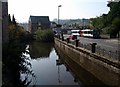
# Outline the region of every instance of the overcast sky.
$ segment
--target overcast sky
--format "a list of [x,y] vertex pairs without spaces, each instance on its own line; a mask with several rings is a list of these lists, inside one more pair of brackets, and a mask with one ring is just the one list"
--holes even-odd
[[62,5],[62,7],[60,7],[60,19],[76,19],[80,18],[78,19],[85,18],[91,18],[102,15],[104,13],[108,13],[109,9],[107,6],[108,0],[8,0],[8,13],[12,15],[14,14],[15,17],[17,22],[28,22],[29,17],[30,15],[41,16],[49,16],[49,17],[51,21],[56,18],[58,17],[58,5]]

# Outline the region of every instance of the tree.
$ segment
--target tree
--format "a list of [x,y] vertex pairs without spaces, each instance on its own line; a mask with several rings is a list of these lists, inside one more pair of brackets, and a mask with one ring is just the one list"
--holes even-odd
[[118,33],[119,35],[120,27],[120,17],[118,17],[114,18],[114,20],[112,22],[112,29],[110,30],[110,34],[116,37],[117,35]]
[[111,2],[109,6],[110,8],[110,10],[107,17],[109,24],[111,25],[113,20],[114,20],[115,17],[120,17],[120,2]]
[[8,28],[9,32],[9,40],[12,41],[18,40],[19,41],[25,42],[26,40],[25,41],[26,37],[26,33],[23,27],[20,26],[16,23],[14,15],[13,14],[12,21],[10,21],[11,19],[9,14],[9,24]]
[[8,22],[11,23],[11,17],[9,13],[8,17],[8,19],[9,17]]
[[92,24],[95,30],[100,32],[103,27],[104,27],[103,20],[102,16],[100,17],[94,18],[92,22]]
[[120,2],[112,2],[108,4],[108,7],[110,7],[110,12],[109,10],[108,14],[103,14],[102,16],[94,18],[92,24],[94,28],[98,30],[102,30],[102,34],[104,32],[105,33],[106,31],[106,34],[110,34],[111,36],[116,37],[117,33],[120,29]]
[[12,23],[16,25],[16,20],[14,16],[14,14],[12,18]]

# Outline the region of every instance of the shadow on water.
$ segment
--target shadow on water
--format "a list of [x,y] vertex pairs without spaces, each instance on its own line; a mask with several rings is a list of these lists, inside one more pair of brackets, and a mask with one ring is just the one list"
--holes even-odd
[[[30,58],[24,55],[28,53],[28,50],[26,48],[27,46],[26,45],[22,43],[23,44],[15,42],[11,42],[7,44],[4,44],[2,50],[3,51],[2,54],[2,87],[27,87],[31,82],[31,81],[30,79],[29,81],[27,76],[29,75],[32,75],[30,76],[34,77],[34,74],[31,69],[31,63],[28,61],[29,59]],[[26,77],[25,77],[21,79],[21,74],[25,74],[27,75]]]
[[36,77],[34,73],[33,72],[31,62],[31,58],[35,59],[36,58],[49,58],[50,52],[52,51],[53,47],[53,43],[44,43],[34,42],[29,45],[28,45],[21,43],[15,42],[11,42],[7,44],[4,44],[2,48],[3,48],[2,51],[3,51],[2,54],[2,87],[26,87],[30,85],[33,79],[34,81]]
[[34,43],[30,44],[30,49],[29,47],[30,53],[30,55],[32,59],[39,58],[49,58],[50,53],[53,47],[53,43],[44,43],[36,42],[32,42]]

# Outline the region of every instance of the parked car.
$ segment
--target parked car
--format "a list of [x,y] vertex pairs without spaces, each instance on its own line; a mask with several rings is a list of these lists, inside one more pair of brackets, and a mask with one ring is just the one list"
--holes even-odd
[[77,36],[80,36],[80,32],[79,34],[80,30],[71,30],[71,35],[68,37],[74,40],[75,39],[77,39]]
[[77,35],[70,35],[69,38],[73,40],[77,39]]

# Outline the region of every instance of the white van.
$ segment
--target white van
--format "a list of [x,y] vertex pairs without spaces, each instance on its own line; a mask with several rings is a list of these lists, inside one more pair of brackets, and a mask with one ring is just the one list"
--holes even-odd
[[71,30],[71,35],[73,35],[80,36],[80,30]]

